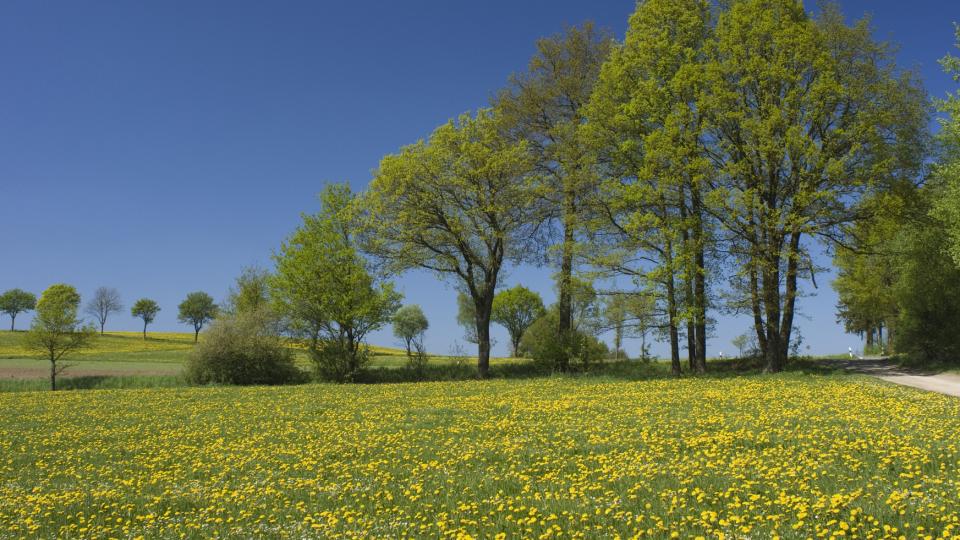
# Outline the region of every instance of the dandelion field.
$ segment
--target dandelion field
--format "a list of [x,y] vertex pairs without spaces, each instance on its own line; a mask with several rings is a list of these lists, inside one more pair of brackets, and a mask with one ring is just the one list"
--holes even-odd
[[782,376],[628,382],[592,378],[385,385],[310,385],[269,388],[191,388],[0,394],[0,536],[73,538],[364,537],[604,537],[807,538],[959,537],[960,533],[960,400],[883,384],[859,377]]

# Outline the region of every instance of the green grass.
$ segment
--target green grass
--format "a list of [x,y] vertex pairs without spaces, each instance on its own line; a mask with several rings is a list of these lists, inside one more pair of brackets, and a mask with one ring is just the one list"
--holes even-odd
[[684,537],[729,538],[888,537],[953,536],[960,522],[960,452],[960,400],[886,384],[862,376],[789,374],[627,381],[612,372],[604,375],[412,384],[186,388],[49,393],[36,391],[0,396],[0,537],[290,538],[447,537],[451,538],[628,537]]

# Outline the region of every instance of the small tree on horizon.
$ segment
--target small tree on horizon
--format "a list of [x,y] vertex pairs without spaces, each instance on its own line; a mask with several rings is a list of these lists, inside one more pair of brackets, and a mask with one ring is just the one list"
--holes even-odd
[[14,288],[6,291],[0,297],[0,311],[11,317],[11,331],[15,331],[15,318],[20,313],[35,309],[37,301],[34,294],[18,288]]
[[[402,306],[394,315],[392,321],[394,335],[404,341],[407,357],[411,360],[413,351],[415,345],[422,345],[423,336],[429,326],[428,320],[418,304]],[[419,350],[421,346],[415,347]]]
[[213,320],[217,313],[218,308],[213,299],[209,294],[201,291],[197,291],[188,294],[184,301],[179,304],[178,309],[179,309],[178,320],[183,323],[192,325],[195,332],[195,343],[197,342],[199,333],[205,324]]
[[100,329],[100,334],[103,335],[106,321],[109,315],[113,313],[118,313],[123,309],[119,292],[115,288],[99,287],[95,292],[93,297],[85,307],[85,312],[94,317],[98,321]]
[[77,317],[80,304],[80,296],[74,287],[64,284],[54,284],[44,291],[36,307],[37,313],[24,341],[25,348],[39,352],[50,362],[50,391],[56,391],[56,376],[69,366],[58,363],[65,355],[87,346],[97,333],[92,326],[84,326],[82,320]]
[[144,323],[143,330],[143,339],[146,340],[147,325],[153,322],[157,314],[161,309],[157,303],[154,300],[146,298],[138,299],[131,309],[131,315],[142,319]]
[[520,354],[520,342],[524,333],[531,324],[545,313],[544,305],[540,295],[521,285],[502,291],[495,296],[493,304],[491,320],[506,328],[510,336],[511,344],[511,354],[517,358]]

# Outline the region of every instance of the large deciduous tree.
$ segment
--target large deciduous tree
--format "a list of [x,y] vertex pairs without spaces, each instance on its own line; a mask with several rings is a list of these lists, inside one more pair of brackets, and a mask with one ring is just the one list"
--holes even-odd
[[490,353],[490,324],[493,301],[503,265],[510,260],[523,260],[535,251],[529,247],[537,237],[543,220],[537,205],[536,181],[533,177],[535,160],[528,142],[505,137],[506,126],[500,114],[491,110],[481,110],[474,116],[464,115],[437,128],[429,139],[403,148],[399,153],[384,158],[360,206],[365,213],[366,248],[385,262],[388,268],[398,271],[415,268],[425,269],[458,279],[458,287],[470,296],[476,310],[476,329],[478,344],[478,370],[481,377],[488,376]]
[[107,287],[98,287],[85,308],[85,312],[95,318],[99,324],[100,330],[100,334],[103,335],[106,321],[111,314],[120,312],[123,308],[121,300],[120,294],[116,289]]
[[817,19],[811,19],[797,0],[742,0],[721,13],[704,67],[704,91],[698,102],[705,117],[704,142],[708,158],[717,171],[716,189],[710,194],[713,214],[723,223],[732,251],[739,256],[746,282],[755,329],[767,371],[781,371],[787,361],[801,277],[812,275],[813,268],[804,237],[837,240],[841,227],[861,217],[858,203],[864,194],[884,190],[901,179],[914,177],[922,163],[928,114],[924,94],[911,74],[898,71],[889,45],[874,41],[865,20],[850,28],[833,6],[826,5]]
[[705,370],[706,316],[707,303],[705,253],[709,233],[704,196],[710,171],[701,139],[703,119],[698,100],[702,87],[701,67],[712,28],[710,4],[703,0],[651,0],[640,3],[632,16],[624,44],[614,50],[603,67],[586,114],[588,121],[579,132],[591,149],[603,182],[594,198],[592,236],[586,256],[594,266],[612,275],[627,277],[659,303],[666,315],[673,373],[680,374],[680,342],[681,323],[687,319],[688,347],[691,362],[698,371]]
[[678,320],[688,319],[696,370],[704,367],[706,244],[720,241],[737,265],[734,290],[744,293],[742,304],[751,314],[767,371],[782,371],[790,348],[800,280],[813,275],[809,240],[839,241],[844,226],[865,216],[859,201],[866,194],[883,191],[917,174],[926,149],[925,130],[928,113],[923,93],[911,74],[898,71],[889,46],[874,41],[866,21],[848,27],[835,7],[826,4],[817,18],[811,18],[797,0],[737,0],[721,5],[714,19],[708,2],[697,0],[649,0],[638,5],[625,43],[605,65],[583,131],[596,148],[597,166],[614,180],[605,183],[600,206],[618,240],[604,262],[617,270],[657,285],[668,314],[673,368],[679,372]]
[[74,287],[64,284],[55,284],[46,289],[37,303],[36,315],[24,341],[26,347],[39,353],[50,362],[50,389],[56,390],[56,377],[68,366],[60,362],[65,356],[79,349],[87,347],[96,334],[95,328],[84,326],[78,315],[81,298]]
[[183,323],[192,325],[195,331],[195,343],[197,342],[199,333],[202,328],[216,317],[218,307],[210,295],[201,291],[197,291],[188,294],[186,298],[178,305],[178,320]]
[[329,184],[320,195],[321,211],[314,215],[304,215],[302,224],[283,244],[274,257],[276,271],[269,281],[277,313],[287,319],[291,330],[307,338],[309,352],[321,377],[348,382],[360,372],[367,357],[365,339],[369,333],[386,325],[399,307],[400,299],[392,284],[373,271],[370,263],[357,251],[356,238],[357,222],[352,207],[353,195],[346,184]]
[[35,309],[37,301],[35,294],[16,288],[5,291],[0,297],[0,312],[7,314],[11,319],[11,331],[15,331],[15,319],[18,314]]
[[[941,119],[941,130],[938,137],[944,149],[944,154],[936,169],[936,174],[943,187],[941,194],[934,203],[933,215],[942,222],[949,237],[948,249],[956,263],[960,266],[960,94],[954,93],[937,102],[938,109],[947,115]],[[949,54],[940,60],[945,70],[956,82],[960,82],[960,58]],[[956,26],[957,47],[960,48],[960,25]]]
[[547,189],[543,191],[548,212],[557,233],[554,247],[558,257],[557,287],[558,291],[558,332],[562,334],[573,329],[572,287],[577,239],[584,229],[587,195],[594,190],[597,180],[585,157],[588,153],[577,131],[584,120],[584,108],[589,99],[602,64],[609,54],[613,41],[610,35],[596,29],[591,22],[580,27],[571,27],[561,34],[538,40],[535,53],[526,71],[512,76],[507,87],[496,96],[495,104],[509,125],[511,136],[526,140],[534,156],[537,169]]

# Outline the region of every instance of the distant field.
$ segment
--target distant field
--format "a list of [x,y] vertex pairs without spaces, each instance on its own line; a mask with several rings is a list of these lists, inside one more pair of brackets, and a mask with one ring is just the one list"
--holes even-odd
[[[180,373],[194,345],[192,333],[149,333],[146,341],[139,332],[108,332],[104,335],[97,337],[92,346],[67,357],[64,362],[71,366],[62,374],[62,378],[83,377],[108,377],[173,376]],[[0,331],[0,391],[4,386],[4,381],[43,379],[49,376],[49,364],[21,346],[24,332]],[[375,368],[399,368],[404,366],[407,360],[404,351],[398,348],[371,346],[372,357],[368,367]],[[437,356],[430,359],[431,365],[474,364],[476,358],[457,358],[446,356]],[[303,344],[291,341],[289,346],[294,350],[299,365],[307,370],[311,366]],[[498,365],[516,362],[512,359],[493,359],[492,364]]]
[[0,394],[0,537],[23,538],[252,538],[633,538],[670,538],[673,532],[684,538],[955,538],[960,532],[960,400],[888,385],[858,376],[785,375],[627,382],[600,378],[555,378],[390,385],[310,385],[268,388],[193,388]]

